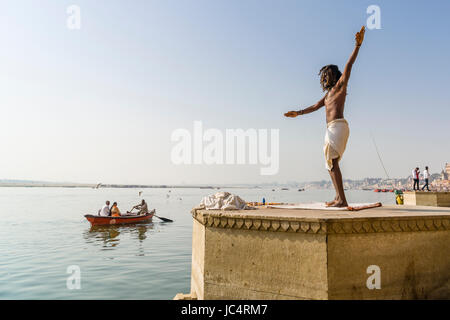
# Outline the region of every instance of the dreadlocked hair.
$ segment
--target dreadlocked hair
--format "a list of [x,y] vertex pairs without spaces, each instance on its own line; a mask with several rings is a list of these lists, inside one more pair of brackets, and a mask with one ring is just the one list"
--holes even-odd
[[320,72],[319,73],[320,79],[320,83],[322,87],[323,91],[327,91],[331,89],[337,83],[340,78],[342,74],[339,70],[338,66],[334,65],[330,64],[332,65],[327,65],[321,68]]

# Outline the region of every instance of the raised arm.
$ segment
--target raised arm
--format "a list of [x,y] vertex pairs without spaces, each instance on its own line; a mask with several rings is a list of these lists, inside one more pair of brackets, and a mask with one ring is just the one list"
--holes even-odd
[[302,109],[298,111],[290,111],[284,114],[287,117],[291,117],[293,118],[299,116],[297,115],[302,115],[310,113],[316,111],[325,105],[325,95],[324,97],[317,102],[317,103],[311,106],[304,109]]
[[350,77],[351,72],[353,64],[355,61],[357,57],[360,47],[361,46],[364,39],[365,30],[365,26],[362,26],[360,31],[359,32],[355,34],[355,47],[345,67],[342,75],[339,81],[338,85],[341,84],[347,84]]

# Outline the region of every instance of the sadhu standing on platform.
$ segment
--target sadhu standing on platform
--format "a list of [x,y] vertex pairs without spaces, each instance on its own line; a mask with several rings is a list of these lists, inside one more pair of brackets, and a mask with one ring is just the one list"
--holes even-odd
[[328,65],[323,67],[320,71],[320,82],[323,89],[326,93],[325,96],[314,105],[299,111],[290,111],[284,114],[287,117],[295,117],[313,112],[325,106],[327,126],[324,149],[326,166],[329,171],[336,193],[335,199],[326,203],[327,206],[336,207],[346,207],[348,206],[344,191],[342,176],[339,166],[339,162],[344,153],[349,135],[349,127],[347,122],[344,118],[344,108],[347,91],[347,86],[350,76],[352,68],[364,39],[365,27],[363,26],[359,32],[355,34],[355,47],[344,69],[342,74],[336,65]]

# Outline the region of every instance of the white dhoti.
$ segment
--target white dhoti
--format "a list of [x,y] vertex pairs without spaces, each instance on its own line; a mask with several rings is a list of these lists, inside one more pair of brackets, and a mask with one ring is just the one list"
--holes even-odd
[[332,160],[336,159],[340,160],[345,150],[347,142],[349,135],[349,127],[347,121],[344,119],[337,119],[332,121],[327,124],[327,128],[325,136],[325,142],[324,151],[326,163],[326,167],[329,171],[333,168]]

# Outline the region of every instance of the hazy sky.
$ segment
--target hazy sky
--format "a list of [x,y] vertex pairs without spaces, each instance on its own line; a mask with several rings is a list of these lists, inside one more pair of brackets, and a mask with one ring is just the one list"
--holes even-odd
[[[283,112],[312,105],[323,96],[317,74],[323,65],[333,63],[343,68],[354,46],[354,34],[367,20],[366,8],[374,3],[381,8],[381,30],[368,30],[350,79],[345,115],[350,125],[350,138],[342,164],[344,178],[380,177],[384,174],[371,139],[373,133],[390,177],[409,176],[412,167],[429,165],[435,173],[450,159],[450,105],[448,85],[450,70],[450,44],[449,1],[312,1],[216,0],[98,1],[2,0],[0,26],[0,104],[2,111],[0,122],[0,178],[84,182],[169,184],[186,183],[249,183],[299,181],[328,179],[322,149],[325,130],[324,110],[296,119],[284,119]],[[280,164],[278,175],[260,176],[260,165],[176,165],[171,162],[172,132],[180,127],[192,131],[195,120],[202,121],[204,129],[280,129]],[[75,4],[81,9],[81,30],[67,29],[67,6]]]

